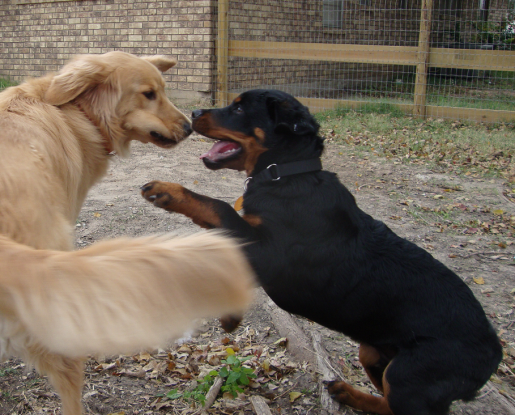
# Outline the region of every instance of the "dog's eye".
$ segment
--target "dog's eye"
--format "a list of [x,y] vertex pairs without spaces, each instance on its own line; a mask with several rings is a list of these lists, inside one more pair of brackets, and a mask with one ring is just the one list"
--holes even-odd
[[242,114],[243,112],[243,110],[241,106],[239,105],[235,108],[234,112],[237,114]]
[[149,91],[143,92],[143,94],[147,99],[151,100],[155,100],[156,98],[156,94],[153,90]]

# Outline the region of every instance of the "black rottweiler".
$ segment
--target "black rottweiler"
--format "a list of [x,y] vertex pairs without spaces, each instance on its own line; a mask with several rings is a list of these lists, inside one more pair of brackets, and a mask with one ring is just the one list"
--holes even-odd
[[359,358],[372,382],[384,394],[384,398],[364,393],[341,381],[329,382],[328,389],[334,398],[359,410],[384,414],[405,415],[446,414],[453,399],[471,400],[495,370],[502,358],[501,345],[479,302],[462,279],[418,246],[396,235],[384,224],[359,209],[352,194],[341,184],[334,173],[322,170],[320,160],[324,141],[318,134],[319,126],[306,108],[290,95],[276,90],[253,90],[241,94],[226,108],[193,111],[193,129],[204,136],[219,140],[202,158],[208,168],[245,170],[248,176],[243,197],[243,217],[225,202],[194,193],[177,184],[154,181],[141,188],[144,197],[160,208],[186,215],[203,228],[226,228],[236,237],[247,241],[246,253],[264,289],[280,307],[343,333],[360,342]]

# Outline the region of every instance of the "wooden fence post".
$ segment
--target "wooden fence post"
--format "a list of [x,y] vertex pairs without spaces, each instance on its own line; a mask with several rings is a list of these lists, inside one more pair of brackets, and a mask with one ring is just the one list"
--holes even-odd
[[217,44],[217,76],[216,105],[222,107],[228,105],[228,56],[229,34],[229,25],[228,14],[229,0],[218,0],[218,30],[216,46]]
[[426,110],[426,100],[428,64],[429,63],[430,43],[431,26],[432,18],[433,0],[422,0],[418,49],[418,62],[416,69],[416,75],[414,95],[414,99],[413,116],[418,117],[425,118]]

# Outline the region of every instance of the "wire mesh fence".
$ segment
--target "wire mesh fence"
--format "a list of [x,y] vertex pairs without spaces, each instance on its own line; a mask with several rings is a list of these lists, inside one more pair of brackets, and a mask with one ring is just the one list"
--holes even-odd
[[376,107],[384,111],[389,109],[426,117],[469,119],[488,122],[515,121],[515,0],[309,0],[295,1],[273,0],[218,0],[217,74],[215,78],[216,105],[224,105],[242,91],[253,88],[277,88],[297,96],[315,112],[333,108],[361,110]]

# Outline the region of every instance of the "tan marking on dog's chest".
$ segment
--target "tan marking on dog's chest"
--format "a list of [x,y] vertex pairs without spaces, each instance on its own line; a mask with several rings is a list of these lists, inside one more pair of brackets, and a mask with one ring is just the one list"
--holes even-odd
[[243,219],[253,227],[258,227],[256,226],[262,225],[262,220],[259,216],[251,214],[246,214],[242,216]]

